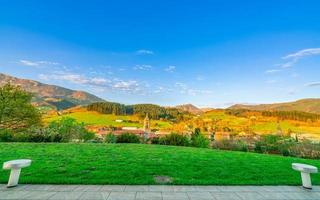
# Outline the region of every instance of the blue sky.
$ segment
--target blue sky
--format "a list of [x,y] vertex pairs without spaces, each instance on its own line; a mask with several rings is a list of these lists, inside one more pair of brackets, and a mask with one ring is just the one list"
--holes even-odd
[[0,72],[23,78],[34,79],[42,82],[90,92],[107,100],[129,104],[138,103],[154,103],[162,105],[171,105],[191,103],[201,107],[225,107],[235,103],[265,103],[291,101],[303,98],[320,97],[320,2],[315,0],[300,1],[296,0],[242,1],[221,0],[147,1],[99,1],[95,0],[87,1],[12,1],[0,0]]

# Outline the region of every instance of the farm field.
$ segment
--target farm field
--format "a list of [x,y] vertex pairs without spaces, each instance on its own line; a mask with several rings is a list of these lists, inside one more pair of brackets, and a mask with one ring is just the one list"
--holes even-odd
[[[209,111],[200,117],[204,120],[217,120],[217,124],[222,127],[226,126],[239,132],[241,132],[244,128],[249,127],[255,132],[259,134],[277,133],[278,124],[278,120],[273,117],[257,117],[254,124],[251,123],[249,118],[243,117],[238,117],[226,114],[223,110],[217,110],[215,111]],[[279,120],[279,124],[283,132],[287,132],[290,130],[295,133],[297,133],[309,138],[316,139],[320,139],[320,123],[313,123],[309,124],[305,122],[298,121],[292,120]]]
[[[320,161],[270,155],[250,153],[222,151],[196,148],[152,145],[130,144],[75,144],[70,143],[66,144],[16,143],[0,143],[0,162],[21,158],[26,158],[34,160],[31,166],[22,170],[21,183],[47,184],[156,184],[154,176],[169,176],[172,180],[171,184],[194,185],[192,184],[207,185],[300,185],[300,174],[291,169],[291,163],[295,162],[299,162],[311,164],[320,167]],[[9,174],[9,171],[0,171],[0,183],[6,183]],[[314,184],[320,185],[320,173],[312,176]]]
[[[101,114],[97,112],[92,111],[88,111],[84,109],[82,109],[74,112],[68,113],[63,114],[59,116],[57,115],[48,115],[44,117],[44,121],[47,123],[53,121],[61,119],[63,117],[70,117],[75,119],[79,122],[83,122],[87,125],[108,126],[121,127],[125,127],[129,126],[136,127],[142,127],[144,122],[138,119],[140,118],[133,116],[114,115],[110,114]],[[164,121],[156,120],[152,120],[150,125],[154,128],[169,128],[172,126],[171,123]],[[116,122],[116,120],[123,120],[123,122]]]
[[[163,120],[151,120],[151,127],[157,129],[166,131],[181,132],[177,127],[181,127],[184,128],[186,124],[191,124],[195,127],[216,126],[221,128],[228,127],[237,133],[244,131],[249,128],[254,132],[258,134],[269,134],[276,133],[279,126],[284,133],[286,133],[290,130],[294,133],[296,133],[304,137],[315,140],[320,140],[320,123],[310,123],[292,120],[282,120],[278,121],[276,117],[268,117],[260,116],[256,118],[254,124],[251,122],[249,117],[242,117],[230,115],[225,113],[225,110],[214,110],[205,113],[188,121],[184,121],[180,123],[175,123]],[[136,116],[115,115],[109,114],[103,114],[93,111],[87,111],[84,107],[79,109],[71,109],[71,112],[66,112],[61,115],[45,115],[44,119],[45,123],[61,119],[63,117],[70,117],[75,119],[79,122],[83,122],[87,125],[102,126],[127,127],[128,126],[139,127],[143,127],[143,119],[140,119]],[[123,120],[123,122],[116,122],[117,118],[119,120]],[[200,119],[200,124],[198,123]],[[204,124],[209,122],[209,124]]]

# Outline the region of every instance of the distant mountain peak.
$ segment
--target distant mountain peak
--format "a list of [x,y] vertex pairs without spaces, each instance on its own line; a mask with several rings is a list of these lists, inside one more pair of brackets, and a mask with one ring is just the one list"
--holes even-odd
[[190,113],[198,115],[203,113],[203,111],[199,108],[195,106],[192,104],[182,104],[184,105],[179,105],[175,106],[175,108],[185,111],[190,112]]
[[37,81],[26,79],[19,78],[4,74],[0,72],[0,86],[10,83],[13,85],[19,85],[23,89],[29,92],[34,94],[33,103],[36,105],[44,106],[48,106],[59,110],[81,105],[87,105],[95,102],[99,102],[106,101],[96,96],[86,92],[73,90],[58,86],[41,83]]

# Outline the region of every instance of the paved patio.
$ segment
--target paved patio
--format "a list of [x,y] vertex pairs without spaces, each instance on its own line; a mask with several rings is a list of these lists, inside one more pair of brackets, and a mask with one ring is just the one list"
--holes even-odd
[[7,189],[5,185],[0,184],[0,200],[7,199],[39,199],[44,200],[48,199],[53,200],[72,200],[76,199],[87,200],[251,200],[255,199],[262,200],[300,200],[304,199],[313,200],[320,200],[320,186],[315,186],[312,191],[308,191],[296,186],[133,186],[111,185],[20,185],[19,187]]

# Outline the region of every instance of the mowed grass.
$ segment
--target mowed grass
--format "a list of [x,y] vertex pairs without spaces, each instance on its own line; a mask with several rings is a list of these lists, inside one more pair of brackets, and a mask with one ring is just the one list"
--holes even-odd
[[[300,185],[300,174],[291,169],[291,163],[296,162],[312,164],[320,168],[320,161],[251,153],[234,152],[195,148],[151,145],[131,144],[54,144],[16,143],[0,143],[0,162],[15,159],[29,158],[33,160],[32,166],[24,169],[23,168],[20,183],[55,184],[156,184],[154,180],[154,176],[168,176],[172,178],[174,184],[227,185]],[[9,175],[9,171],[0,171],[0,182],[5,184]],[[312,175],[313,183],[319,185],[320,183],[320,174]]]

